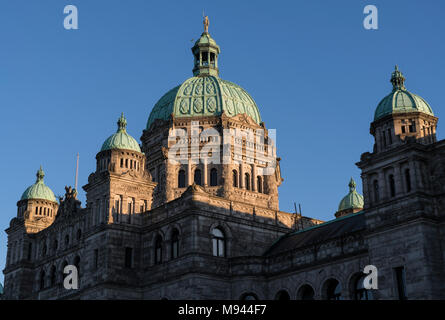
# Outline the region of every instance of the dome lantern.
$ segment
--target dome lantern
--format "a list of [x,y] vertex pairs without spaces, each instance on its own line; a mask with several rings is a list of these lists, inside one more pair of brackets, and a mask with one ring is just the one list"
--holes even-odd
[[390,81],[393,85],[393,91],[400,90],[406,90],[405,86],[404,85],[405,78],[402,73],[398,70],[398,66],[396,64],[394,72],[392,74]]
[[191,49],[194,56],[194,61],[193,76],[219,76],[218,61],[218,56],[220,52],[220,49],[213,38],[210,35],[208,31],[209,21],[208,17],[206,16],[203,21],[204,27],[204,31]]

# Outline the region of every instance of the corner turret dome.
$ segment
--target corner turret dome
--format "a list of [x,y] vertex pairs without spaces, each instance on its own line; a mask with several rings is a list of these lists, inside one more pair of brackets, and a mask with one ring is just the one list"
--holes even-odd
[[192,49],[194,60],[193,77],[188,79],[180,85],[172,89],[162,96],[153,108],[148,119],[146,128],[148,130],[155,120],[168,120],[171,115],[178,118],[185,117],[210,116],[219,116],[224,112],[229,118],[241,114],[246,114],[252,118],[257,124],[261,124],[261,118],[257,105],[251,96],[242,88],[236,84],[219,78],[218,59],[220,48],[208,32],[208,18],[206,17],[204,21],[204,32],[201,36],[195,43]]
[[123,112],[117,123],[118,127],[117,132],[109,137],[103,144],[101,150],[102,151],[114,149],[123,149],[136,151],[140,153],[141,151],[140,147],[137,141],[130,135],[126,132],[126,128],[127,122],[125,118]]
[[349,214],[358,212],[362,210],[364,206],[364,201],[363,196],[356,191],[356,183],[352,177],[349,183],[349,193],[339,202],[338,211],[334,215],[338,218]]
[[375,121],[387,115],[396,113],[417,112],[422,112],[434,116],[432,109],[426,101],[421,97],[406,90],[404,84],[405,78],[401,72],[399,71],[397,66],[395,66],[395,70],[392,74],[390,81],[393,85],[393,89],[391,93],[382,99],[378,105],[374,117],[374,121]]
[[36,183],[27,188],[22,195],[20,200],[40,199],[55,202],[57,202],[53,192],[52,191],[49,187],[45,185],[44,180],[43,180],[45,175],[43,170],[41,166],[36,175],[37,177]]

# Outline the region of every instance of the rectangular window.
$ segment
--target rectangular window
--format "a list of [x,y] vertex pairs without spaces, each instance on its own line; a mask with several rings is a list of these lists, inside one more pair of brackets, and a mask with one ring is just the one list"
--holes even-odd
[[405,133],[405,126],[401,126],[401,129],[402,133]]
[[403,266],[402,267],[398,267],[394,268],[397,285],[397,289],[399,300],[405,300],[407,299],[406,292],[406,283],[405,270]]
[[132,258],[133,260],[132,253],[132,248],[128,247],[126,247],[125,250],[125,267],[128,268],[132,268]]

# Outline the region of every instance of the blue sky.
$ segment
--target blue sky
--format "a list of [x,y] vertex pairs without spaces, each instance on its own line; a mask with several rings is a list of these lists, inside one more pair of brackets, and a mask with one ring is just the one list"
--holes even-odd
[[[192,75],[193,60],[190,48],[202,31],[202,9],[210,17],[210,32],[221,48],[219,62],[221,78],[234,82],[245,88],[256,101],[267,127],[277,129],[278,154],[282,159],[281,166],[284,182],[279,190],[281,210],[293,211],[293,202],[301,203],[304,215],[326,220],[332,219],[340,200],[348,191],[347,185],[351,175],[355,178],[361,193],[360,173],[355,165],[363,152],[372,151],[373,141],[368,129],[377,103],[391,90],[390,74],[397,63],[405,76],[407,89],[427,99],[438,118],[442,116],[443,75],[445,71],[444,12],[445,6],[442,1],[358,1],[188,1],[98,0],[66,1],[60,0],[32,1],[13,0],[0,3],[0,100],[3,136],[1,158],[0,268],[4,267],[6,252],[6,235],[3,231],[16,214],[16,203],[25,189],[34,182],[37,169],[41,163],[46,173],[45,181],[57,195],[63,194],[65,185],[74,185],[76,152],[80,153],[79,186],[84,185],[95,166],[95,156],[105,139],[115,131],[117,118],[123,110],[127,116],[129,133],[139,140],[152,107],[163,94]],[[75,4],[79,11],[79,30],[63,29],[63,7],[69,4]],[[363,7],[371,3],[378,8],[379,30],[366,30],[363,26]],[[442,126],[439,120],[438,139],[442,138]],[[82,189],[79,199],[84,200],[85,196]]]

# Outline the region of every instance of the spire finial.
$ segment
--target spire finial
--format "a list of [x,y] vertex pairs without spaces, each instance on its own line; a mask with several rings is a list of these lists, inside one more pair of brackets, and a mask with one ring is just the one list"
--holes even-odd
[[209,20],[208,16],[205,16],[203,21],[204,29],[204,33],[208,33],[209,24]]
[[353,178],[351,177],[349,184],[350,192],[351,192],[355,191],[356,187],[356,184]]
[[118,123],[118,131],[125,131],[126,129],[127,122],[123,112],[122,113],[119,119],[118,120],[117,125]]
[[40,165],[40,169],[37,172],[36,176],[37,178],[36,183],[41,182],[43,182],[43,177],[44,179],[45,174],[42,168],[42,165]]
[[400,72],[397,65],[395,65],[395,69],[393,73],[392,74],[390,81],[393,85],[393,91],[400,90],[406,90],[404,84],[405,78],[402,73],[401,70]]

